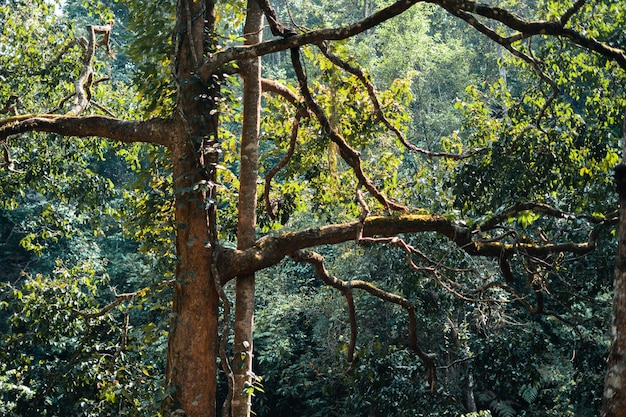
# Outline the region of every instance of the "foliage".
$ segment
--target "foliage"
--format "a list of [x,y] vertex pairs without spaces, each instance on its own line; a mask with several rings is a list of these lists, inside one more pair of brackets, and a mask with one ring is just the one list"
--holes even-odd
[[[436,355],[440,373],[438,392],[428,393],[424,366],[407,347],[406,312],[363,293],[354,296],[358,319],[357,360],[345,363],[349,332],[344,298],[321,284],[310,268],[287,261],[259,274],[254,365],[263,382],[254,386],[256,415],[346,416],[351,415],[596,416],[600,405],[612,271],[613,233],[604,225],[597,250],[588,257],[552,256],[527,262],[522,251],[513,253],[513,281],[507,284],[520,298],[496,287],[484,303],[461,297],[501,273],[498,262],[474,258],[432,233],[405,239],[425,254],[415,261],[417,270],[407,266],[405,252],[388,247],[348,245],[318,248],[338,278],[359,278],[409,299],[418,313],[420,346]],[[626,104],[623,73],[606,60],[563,42],[542,38],[531,52],[541,61],[542,77],[523,60],[509,57],[432,5],[420,5],[354,39],[333,44],[333,54],[366,67],[365,77],[377,86],[383,113],[414,145],[455,155],[475,149],[483,149],[470,159],[427,158],[407,151],[382,125],[360,80],[338,69],[314,46],[301,48],[314,96],[348,144],[360,150],[365,172],[388,197],[432,213],[477,224],[514,203],[529,200],[548,203],[565,211],[601,215],[615,206],[610,171],[618,160],[621,110]],[[0,248],[0,346],[0,415],[156,415],[162,399],[170,289],[175,262],[172,177],[167,150],[147,145],[113,146],[101,139],[62,140],[58,135],[38,133],[9,138],[13,170],[0,178]],[[80,48],[72,47],[58,57],[69,36],[79,36],[83,22],[116,17],[116,62],[96,65],[97,77],[116,76],[94,89],[94,99],[115,114],[127,117],[168,115],[175,105],[176,85],[170,70],[175,1],[65,2],[61,17],[50,2],[0,2],[0,73],[0,103],[20,90],[20,112],[44,112],[67,96],[79,68]],[[363,209],[353,196],[358,182],[316,120],[311,117],[301,120],[296,153],[274,179],[268,194],[277,218],[259,208],[259,235],[360,218]],[[220,239],[232,245],[236,234],[241,115],[239,80],[229,75],[222,83],[221,163],[218,174]],[[584,240],[591,230],[585,217],[548,219],[528,210],[508,219],[507,233],[514,245],[556,236],[566,241]],[[263,98],[260,173],[267,173],[287,153],[295,108],[270,95]],[[386,2],[315,1],[290,1],[290,13],[301,26],[335,26],[360,17]],[[611,19],[574,20],[573,26],[622,46],[625,12],[613,1],[584,6]],[[239,43],[245,2],[219,2],[219,50]],[[296,91],[292,72],[282,54],[264,58],[267,72]],[[547,5],[545,17],[562,9],[562,1],[518,4],[523,15],[533,15]],[[537,301],[536,285],[545,295],[544,315],[529,310]],[[136,293],[109,310],[102,310],[122,293]],[[385,213],[379,202],[366,198],[372,213]],[[3,47],[9,37],[24,47],[17,51]],[[456,297],[438,282],[455,282]],[[288,21],[288,10],[277,4],[280,19]]]

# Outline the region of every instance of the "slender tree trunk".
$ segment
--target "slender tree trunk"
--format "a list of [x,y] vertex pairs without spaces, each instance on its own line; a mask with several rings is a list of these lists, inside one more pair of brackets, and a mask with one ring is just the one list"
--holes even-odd
[[[238,249],[250,248],[255,242],[258,166],[258,141],[260,126],[261,90],[261,61],[259,57],[241,63],[241,69],[244,80],[243,105],[244,110],[242,129],[240,183],[238,207]],[[232,417],[249,417],[251,409],[251,397],[247,389],[251,384],[253,349],[254,306],[255,278],[253,274],[237,277],[236,284],[234,352],[233,366],[234,378],[234,388],[232,404]],[[259,43],[262,37],[263,14],[256,0],[248,0],[247,15],[244,29],[245,45],[253,45]]]
[[216,242],[215,206],[206,204],[214,191],[210,186],[216,180],[213,168],[217,153],[210,150],[217,137],[217,105],[218,87],[206,88],[195,75],[203,54],[204,31],[211,29],[214,22],[213,1],[178,0],[178,8],[173,69],[179,83],[179,92],[176,112],[172,122],[177,133],[170,143],[174,179],[177,264],[174,287],[172,319],[169,335],[166,381],[168,395],[162,409],[163,416],[212,417],[216,412],[216,366],[218,323],[218,297],[213,280],[211,264],[212,252]]
[[615,168],[615,180],[619,197],[619,217],[618,250],[615,266],[613,310],[613,316],[611,326],[611,346],[607,361],[607,372],[605,378],[602,416],[607,417],[622,417],[626,415],[626,111],[623,129],[623,148],[622,163]]

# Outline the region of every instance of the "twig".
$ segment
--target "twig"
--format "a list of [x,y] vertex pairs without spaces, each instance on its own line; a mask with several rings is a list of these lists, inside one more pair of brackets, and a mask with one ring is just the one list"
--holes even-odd
[[361,69],[350,64],[332,53],[327,42],[323,42],[318,44],[319,49],[324,55],[328,59],[335,65],[343,69],[347,72],[355,76],[365,88],[375,111],[376,116],[386,128],[393,132],[396,137],[406,148],[424,155],[430,158],[439,157],[443,157],[455,160],[460,160],[469,158],[487,149],[486,147],[477,148],[467,153],[458,154],[454,154],[443,152],[434,152],[418,147],[406,139],[403,133],[395,126],[391,122],[385,115],[380,103],[376,89],[373,83],[369,81],[367,77]]

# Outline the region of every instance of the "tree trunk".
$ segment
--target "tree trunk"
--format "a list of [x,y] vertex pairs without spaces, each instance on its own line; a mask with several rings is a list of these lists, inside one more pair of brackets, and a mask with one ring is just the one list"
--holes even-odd
[[180,0],[178,6],[176,38],[176,53],[172,64],[179,86],[176,115],[172,122],[177,128],[170,144],[174,179],[177,264],[174,288],[172,320],[170,327],[166,376],[167,397],[162,409],[163,416],[182,415],[189,417],[199,417],[216,416],[216,369],[218,322],[218,295],[215,289],[211,265],[212,254],[216,241],[215,207],[207,202],[213,201],[214,194],[216,152],[213,146],[217,137],[217,102],[214,98],[219,95],[219,87],[205,87],[195,74],[202,59],[204,31],[211,29],[215,19],[212,1]]
[[[243,120],[241,146],[241,156],[240,183],[238,207],[238,249],[247,249],[255,244],[258,166],[258,141],[260,126],[261,90],[261,58],[254,58],[241,63],[241,70],[244,80],[243,103]],[[232,405],[232,417],[250,417],[251,405],[250,389],[252,382],[252,371],[255,279],[254,274],[237,277],[236,286],[234,337],[234,356],[233,361],[234,383]],[[244,31],[246,45],[253,45],[261,42],[263,14],[256,0],[249,0]]]
[[201,192],[189,192],[198,179],[191,175],[195,170],[192,157],[183,150],[173,149],[176,198],[175,218],[177,229],[176,245],[178,260],[174,290],[172,322],[170,326],[166,383],[170,394],[165,404],[166,410],[163,414],[168,416],[177,410],[183,410],[187,417],[199,417],[214,416],[216,408],[216,374],[218,298],[213,284],[210,265],[212,247],[206,243],[211,242],[211,234],[205,204],[205,195]]
[[623,122],[622,163],[615,167],[614,177],[619,198],[619,216],[618,251],[615,266],[613,310],[611,329],[611,346],[607,360],[607,372],[605,376],[602,416],[607,417],[621,417],[626,415],[626,109]]

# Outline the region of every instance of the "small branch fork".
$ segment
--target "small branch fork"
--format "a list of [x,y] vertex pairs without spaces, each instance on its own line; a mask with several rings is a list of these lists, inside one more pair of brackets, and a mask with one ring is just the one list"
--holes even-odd
[[[95,51],[99,46],[104,46],[111,57],[112,53],[110,46],[110,33],[112,29],[113,23],[112,21],[103,26],[87,25],[88,39],[80,38],[77,43],[82,47],[84,54],[82,68],[78,78],[74,81],[75,93],[74,105],[66,114],[70,116],[76,116],[82,113],[88,106],[91,100],[91,87],[93,84],[93,72],[92,63]],[[96,35],[103,35],[101,42],[96,40]]]

